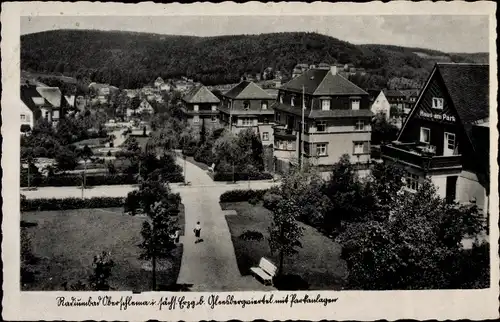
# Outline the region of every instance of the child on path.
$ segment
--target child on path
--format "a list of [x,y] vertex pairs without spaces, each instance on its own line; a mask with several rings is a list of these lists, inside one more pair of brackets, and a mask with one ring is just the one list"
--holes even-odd
[[194,230],[195,236],[196,238],[195,243],[198,243],[202,241],[200,237],[201,233],[201,229],[200,222],[198,221]]

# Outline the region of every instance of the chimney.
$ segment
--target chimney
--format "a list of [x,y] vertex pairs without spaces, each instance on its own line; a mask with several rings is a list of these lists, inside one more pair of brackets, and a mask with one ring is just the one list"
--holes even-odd
[[333,75],[336,75],[337,73],[337,66],[334,65],[330,67],[330,70]]

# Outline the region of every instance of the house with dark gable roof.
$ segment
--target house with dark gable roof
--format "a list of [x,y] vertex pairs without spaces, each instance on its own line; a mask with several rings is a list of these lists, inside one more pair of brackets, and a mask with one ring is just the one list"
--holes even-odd
[[[282,160],[288,160],[292,163],[299,163],[300,149],[304,158],[304,162],[317,167],[323,172],[328,172],[344,153],[351,156],[351,162],[356,163],[361,168],[367,168],[370,161],[371,119],[373,115],[370,109],[370,103],[369,94],[338,73],[335,65],[329,69],[311,69],[284,85],[279,90],[277,102],[272,106],[275,112],[275,122],[280,125],[274,126],[274,143],[275,157]],[[304,132],[299,135],[302,130],[302,112],[304,116]]]
[[29,125],[32,130],[35,124],[40,118],[44,118],[55,126],[60,118],[61,109],[63,104],[63,96],[59,88],[55,87],[39,86],[28,84],[24,84],[20,86],[21,109],[20,117],[21,119],[21,125]]
[[270,94],[254,83],[249,81],[243,81],[222,95],[222,101],[219,108],[221,124],[229,128],[235,133],[250,128],[260,135],[263,145],[270,145],[273,141],[273,134],[272,123],[274,116],[274,112],[270,105],[273,103],[274,99]]
[[209,89],[202,85],[199,85],[190,90],[182,99],[183,104],[181,110],[183,113],[189,124],[196,128],[202,129],[201,128],[202,123],[207,129],[219,127],[218,107],[220,103],[220,101]]
[[451,202],[475,202],[481,209],[487,209],[489,192],[489,65],[467,64],[439,63],[435,66],[408,117],[405,121],[396,141],[382,147],[382,157],[389,162],[395,162],[407,171],[406,185],[411,190],[416,190],[425,177],[429,177],[436,187],[439,195]]

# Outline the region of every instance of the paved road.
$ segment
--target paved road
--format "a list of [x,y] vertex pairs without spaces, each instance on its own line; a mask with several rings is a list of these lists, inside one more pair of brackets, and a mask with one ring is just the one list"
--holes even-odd
[[[186,174],[187,181],[191,181],[191,186],[185,186],[178,184],[171,184],[173,191],[180,193],[185,207],[185,226],[186,236],[180,237],[184,247],[181,267],[177,283],[189,285],[192,291],[226,291],[249,290],[266,290],[273,289],[263,285],[250,276],[241,276],[237,266],[234,250],[224,212],[219,206],[219,197],[223,192],[236,189],[265,189],[277,184],[269,181],[250,182],[242,182],[234,184],[228,184],[221,182],[213,182],[206,172],[191,163],[186,162],[187,169]],[[81,190],[77,187],[44,187],[34,191],[20,191],[29,199],[35,198],[70,197],[81,197]],[[84,197],[103,196],[123,197],[137,187],[132,185],[98,186],[84,191]],[[201,222],[203,242],[196,245],[193,230],[197,221]],[[183,159],[178,158],[177,163],[184,165]]]

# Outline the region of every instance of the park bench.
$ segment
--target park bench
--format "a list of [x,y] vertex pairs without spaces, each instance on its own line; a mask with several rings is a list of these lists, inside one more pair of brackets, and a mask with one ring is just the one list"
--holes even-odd
[[208,168],[208,172],[214,172],[215,164],[216,163],[212,163],[212,165]]
[[257,277],[261,279],[265,285],[272,285],[273,278],[276,274],[277,268],[274,264],[267,259],[263,257],[260,259],[259,266],[257,267],[252,267],[251,270],[252,274]]

